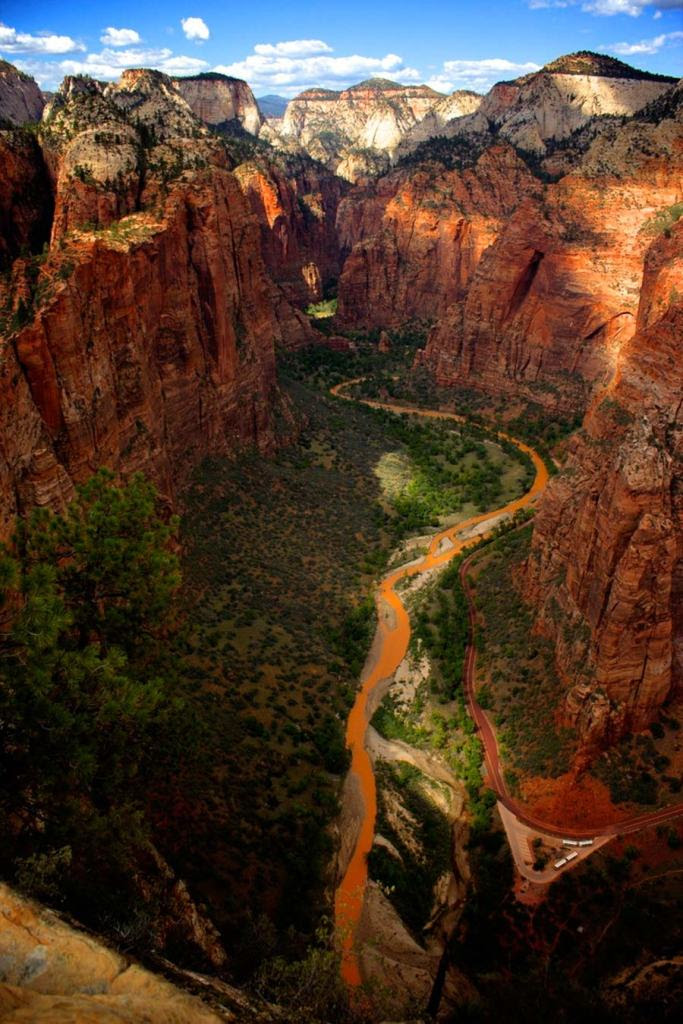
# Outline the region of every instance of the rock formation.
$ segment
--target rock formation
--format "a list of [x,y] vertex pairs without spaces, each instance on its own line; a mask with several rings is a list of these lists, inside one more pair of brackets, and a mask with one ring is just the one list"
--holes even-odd
[[486,151],[474,165],[457,171],[432,163],[396,170],[362,192],[357,189],[341,203],[338,218],[340,244],[350,252],[343,269],[339,289],[339,321],[354,327],[395,326],[413,318],[433,320],[446,312],[451,304],[463,301],[482,256],[525,196],[539,199],[543,188],[509,146],[496,146]]
[[585,51],[558,58],[538,71],[513,81],[499,83],[490,90],[474,114],[447,122],[443,129],[445,135],[466,135],[490,131],[521,149],[544,154],[547,142],[565,138],[592,118],[608,115],[631,116],[669,89],[676,79],[641,71],[613,58]]
[[21,130],[0,130],[0,161],[3,171],[0,181],[0,269],[7,269],[13,260],[23,252],[39,252],[49,239],[53,213],[53,201],[49,175],[41,149],[36,139]]
[[683,362],[679,348],[683,330],[683,223],[679,222],[651,242],[646,258],[635,335],[620,348],[613,382],[597,395],[573,444],[566,469],[552,481],[538,515],[525,582],[527,596],[539,607],[539,625],[554,638],[559,668],[569,688],[563,720],[578,727],[588,751],[598,749],[629,731],[645,728],[659,708],[683,684]]
[[283,139],[295,142],[313,157],[351,180],[373,168],[373,159],[385,154],[384,167],[408,130],[421,121],[443,96],[426,86],[405,86],[383,79],[370,79],[340,92],[324,89],[312,89],[300,94],[289,103],[279,131]]
[[423,358],[441,384],[478,386],[494,392],[522,394],[548,406],[581,407],[587,388],[607,384],[613,375],[620,348],[633,335],[641,287],[643,256],[651,240],[648,227],[659,211],[668,209],[680,199],[683,162],[681,139],[681,90],[678,86],[666,95],[671,99],[651,121],[644,116],[594,139],[575,171],[543,189],[542,196],[530,196],[521,203],[476,268],[466,298],[452,306],[432,330]]
[[397,149],[397,155],[401,155],[412,152],[418,144],[431,138],[445,133],[446,126],[457,118],[461,118],[476,112],[482,103],[483,97],[475,92],[468,90],[458,90],[440,99],[435,103],[425,116],[404,134]]
[[195,76],[179,78],[173,80],[178,91],[188,104],[192,111],[201,121],[219,131],[224,131],[237,126],[254,135],[258,135],[264,120],[263,116],[248,84],[242,80],[215,73],[203,73]]
[[304,155],[278,155],[265,153],[243,163],[235,169],[235,175],[261,227],[262,249],[264,260],[269,273],[292,302],[302,305],[320,300],[326,288],[336,283],[342,267],[342,254],[337,229],[337,212],[341,199],[348,190],[347,183]]
[[5,122],[10,125],[21,125],[26,123],[39,121],[45,104],[43,96],[37,84],[31,77],[20,71],[11,64],[0,59],[0,123]]
[[253,443],[266,452],[275,446],[275,418],[283,408],[275,380],[274,343],[295,343],[312,335],[303,315],[292,309],[269,278],[263,265],[259,232],[218,139],[211,138],[167,77],[157,72],[131,71],[109,87],[84,79],[67,79],[47,110],[41,145],[54,183],[55,209],[49,254],[15,261],[9,285],[4,285],[5,335],[2,369],[3,440],[1,464],[2,532],[6,535],[15,514],[33,504],[59,502],[71,495],[73,485],[104,463],[125,474],[143,468],[171,496],[180,478],[207,452],[227,452]]
[[200,1000],[109,948],[93,936],[68,925],[55,914],[0,885],[0,1020],[9,1024],[24,1022],[51,1024],[72,1024],[77,1021],[89,1024],[120,1022],[124,1024],[215,1024],[219,1021],[242,1019],[225,1005],[245,1006],[242,995],[226,986],[220,986],[224,1011],[219,1016]]

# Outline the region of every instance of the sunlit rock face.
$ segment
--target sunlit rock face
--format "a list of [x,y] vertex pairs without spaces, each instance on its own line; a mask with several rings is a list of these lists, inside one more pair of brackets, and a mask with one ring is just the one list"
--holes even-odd
[[347,179],[355,181],[367,174],[385,169],[406,133],[425,118],[443,96],[425,85],[405,86],[383,79],[370,79],[340,92],[322,89],[311,89],[294,98],[288,105],[277,133],[284,142],[294,143]]
[[663,92],[659,96],[641,115],[625,121],[594,122],[559,161],[570,173],[535,175],[510,146],[498,144],[446,168],[444,159],[421,159],[405,165],[342,201],[338,218],[341,238],[350,251],[340,282],[340,317],[350,325],[380,327],[437,315],[420,360],[440,385],[473,388],[514,401],[530,399],[567,418],[588,409],[584,430],[574,442],[567,471],[552,483],[539,515],[525,586],[538,611],[539,628],[552,633],[568,694],[562,720],[580,728],[587,752],[649,722],[680,682],[682,638],[681,403],[681,229],[676,219],[683,183],[683,139],[680,84]]
[[121,1024],[168,1024],[218,1024],[220,1018],[199,1000],[109,948],[90,934],[68,925],[52,912],[0,885],[0,961],[2,965],[2,982],[0,986],[0,1019],[28,1024],[111,1024],[115,1021]]
[[347,183],[304,155],[292,155],[249,160],[236,168],[235,174],[253,212],[258,219],[261,231],[263,257],[269,273],[293,302],[302,305],[321,300],[325,289],[337,281],[343,262],[343,254],[337,230],[337,213],[342,198],[349,190]]
[[683,146],[681,140],[681,89],[676,86],[653,114],[597,133],[570,173],[523,198],[478,263],[466,296],[452,305],[434,327],[421,359],[442,385],[479,386],[493,392],[529,397],[549,407],[581,409],[594,389],[611,382],[622,348],[634,335],[643,279],[643,260],[651,243],[659,212],[674,207],[680,195],[683,172]]
[[466,295],[484,251],[493,243],[524,196],[540,197],[541,186],[509,146],[499,146],[488,149],[474,165],[460,172],[433,165],[396,170],[362,192],[357,189],[341,203],[338,216],[340,244],[350,252],[344,266],[339,288],[339,319],[353,327],[393,326],[414,318],[433,320]]
[[215,73],[205,73],[196,76],[173,79],[175,87],[188,104],[193,113],[203,122],[215,128],[227,127],[236,123],[253,135],[258,135],[264,120],[249,85],[242,80]]
[[607,116],[626,117],[633,115],[667,91],[676,82],[673,78],[641,71],[611,57],[584,51],[559,58],[538,71],[515,80],[496,84],[481,101],[476,110],[448,120],[441,126],[440,134],[449,137],[466,137],[487,131],[520,149],[542,155],[552,144],[562,140],[594,118]]
[[459,90],[437,100],[424,117],[404,133],[396,150],[399,156],[412,152],[416,146],[434,136],[446,134],[448,125],[456,119],[475,113],[480,107],[483,101],[483,96],[469,90]]

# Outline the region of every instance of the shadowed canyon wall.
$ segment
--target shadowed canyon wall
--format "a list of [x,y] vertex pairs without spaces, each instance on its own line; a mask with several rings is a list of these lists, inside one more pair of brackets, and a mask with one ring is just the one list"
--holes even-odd
[[[264,452],[275,448],[278,418],[285,433],[293,427],[275,382],[275,343],[297,344],[314,336],[304,315],[292,308],[264,270],[259,229],[218,140],[211,139],[165,76],[155,72],[127,72],[116,87],[69,79],[54,100],[41,143],[54,184],[54,215],[50,253],[16,260],[10,280],[3,283],[4,331],[2,374],[1,530],[6,535],[15,514],[35,504],[58,503],[71,496],[73,485],[104,463],[125,474],[141,468],[169,495],[203,455],[255,445]],[[11,216],[15,247],[32,228],[13,212],[12,192],[2,194],[4,218]]]

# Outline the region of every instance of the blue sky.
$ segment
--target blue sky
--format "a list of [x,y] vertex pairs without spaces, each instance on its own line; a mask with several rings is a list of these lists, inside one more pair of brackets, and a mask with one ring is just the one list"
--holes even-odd
[[86,5],[54,0],[2,0],[0,7],[0,55],[35,76],[44,88],[55,88],[65,74],[88,73],[97,78],[116,79],[125,67],[150,66],[178,75],[217,70],[246,79],[258,95],[275,92],[289,97],[314,84],[337,89],[377,74],[402,82],[426,82],[443,93],[467,87],[484,93],[495,81],[517,77],[564,53],[586,48],[618,56],[637,67],[683,76],[683,0],[491,0],[481,3],[452,0],[345,0],[343,5],[265,0],[232,3],[191,0],[160,3],[92,1]]

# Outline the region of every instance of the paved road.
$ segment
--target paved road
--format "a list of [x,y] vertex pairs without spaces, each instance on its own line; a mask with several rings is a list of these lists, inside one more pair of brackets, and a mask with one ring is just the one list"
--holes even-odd
[[[548,478],[546,466],[536,451],[521,441],[502,432],[488,431],[491,436],[511,442],[532,459],[536,476],[529,491],[520,498],[499,509],[473,517],[434,535],[425,556],[395,569],[382,579],[375,596],[378,613],[378,630],[373,647],[375,658],[364,670],[361,687],[347,721],[346,742],[351,752],[350,774],[361,793],[364,807],[352,856],[335,895],[335,925],[341,941],[343,978],[353,988],[361,983],[360,967],[354,944],[354,937],[361,916],[367,881],[367,858],[373,844],[377,802],[375,776],[366,745],[366,736],[372,705],[371,694],[382,682],[392,677],[405,655],[410,637],[409,617],[395,588],[401,580],[447,564],[456,555],[477,543],[477,534],[490,533],[499,520],[533,504],[546,485]],[[632,832],[651,825],[670,821],[683,814],[683,804],[582,831],[568,830],[529,815],[508,793],[501,770],[495,734],[490,722],[474,696],[475,649],[471,643],[466,650],[464,685],[470,711],[478,727],[483,744],[490,785],[506,808],[524,823],[554,837],[593,838],[599,833],[610,835]],[[363,404],[392,412],[465,422],[464,417],[451,413],[367,400]],[[475,612],[466,572],[473,558],[471,554],[461,567],[460,573],[469,605],[470,631],[473,637]],[[351,400],[344,390],[362,378],[335,386],[331,391],[335,396]]]
[[[578,830],[559,826],[555,823],[549,823],[530,814],[510,796],[501,769],[495,732],[486,713],[476,701],[474,689],[476,650],[471,642],[467,648],[465,661],[463,683],[470,711],[478,727],[480,738],[483,743],[490,787],[494,790],[503,804],[524,823],[554,836],[580,839],[593,837],[599,834],[606,835],[629,834],[654,825],[667,823],[683,816],[683,803],[653,811],[635,815],[615,821],[609,820],[594,825],[590,830]],[[476,553],[472,553],[463,563],[460,569],[460,576],[468,603],[470,627],[470,637],[474,636],[476,612],[468,577],[468,570]]]

